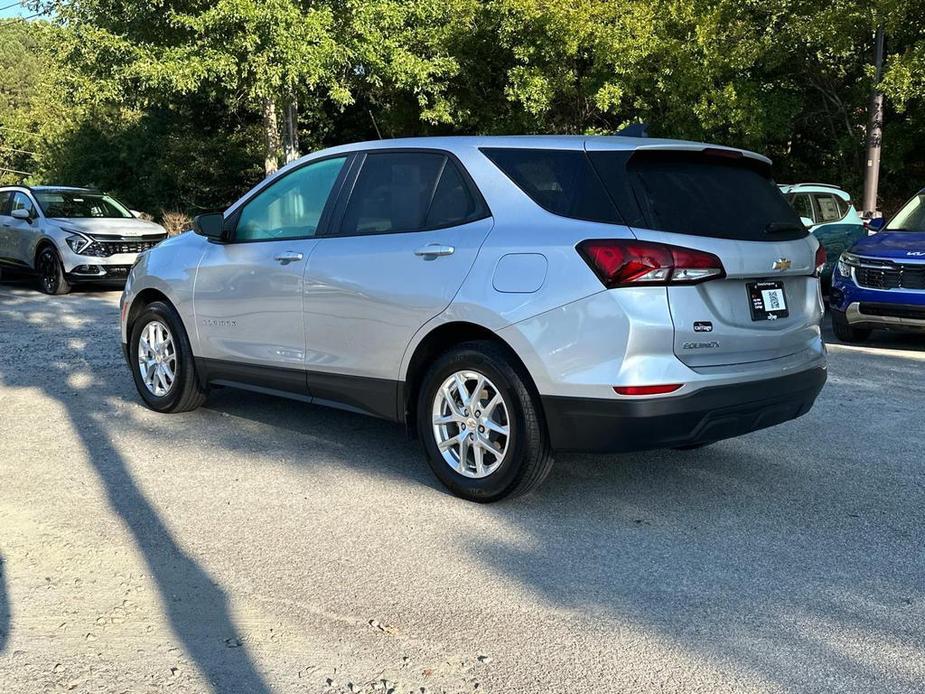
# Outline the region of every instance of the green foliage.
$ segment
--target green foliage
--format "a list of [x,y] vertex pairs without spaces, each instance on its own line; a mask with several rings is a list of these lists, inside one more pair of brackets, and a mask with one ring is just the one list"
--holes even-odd
[[[885,25],[888,57],[881,86],[887,96],[882,184],[888,209],[925,178],[925,4],[918,0],[316,0],[46,0],[54,12],[55,24],[0,23],[0,63],[8,77],[0,90],[1,166],[35,172],[35,179],[98,183],[155,213],[165,209],[201,210],[225,205],[261,175],[265,133],[264,104],[298,102],[303,146],[313,148],[360,139],[441,133],[508,132],[612,133],[632,122],[648,122],[653,135],[715,141],[753,148],[774,157],[779,180],[822,179],[845,185],[859,196],[863,174],[868,102],[875,77],[871,64],[874,29]],[[35,155],[10,152],[11,143],[18,143]]]

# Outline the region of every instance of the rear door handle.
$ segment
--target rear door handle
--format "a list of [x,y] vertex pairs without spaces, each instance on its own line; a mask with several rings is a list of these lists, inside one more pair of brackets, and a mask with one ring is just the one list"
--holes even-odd
[[414,251],[415,255],[420,257],[424,257],[425,259],[451,255],[455,252],[455,248],[453,246],[438,244],[429,244]]
[[294,262],[302,261],[303,257],[303,254],[299,252],[285,252],[275,256],[275,260],[280,263],[284,265]]

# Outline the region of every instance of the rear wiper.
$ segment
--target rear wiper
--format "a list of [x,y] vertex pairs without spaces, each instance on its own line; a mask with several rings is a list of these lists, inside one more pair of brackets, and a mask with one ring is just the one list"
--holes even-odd
[[770,222],[765,228],[765,232],[770,234],[775,233],[781,233],[791,231],[806,231],[806,227],[804,225],[790,222]]

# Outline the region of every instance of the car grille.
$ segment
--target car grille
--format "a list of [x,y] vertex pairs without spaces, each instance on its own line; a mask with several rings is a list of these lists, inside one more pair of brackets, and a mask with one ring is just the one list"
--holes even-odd
[[867,265],[855,268],[855,274],[858,284],[863,287],[877,289],[925,289],[925,265],[917,265],[896,263],[881,260],[871,261],[861,258],[860,263],[877,263],[877,268]]
[[92,235],[94,242],[92,255],[99,257],[107,257],[118,254],[135,254],[152,248],[166,238],[166,235],[139,237],[118,237],[99,235]]
[[910,319],[925,320],[925,306],[914,306],[908,305],[861,302],[859,305],[859,312],[866,315]]

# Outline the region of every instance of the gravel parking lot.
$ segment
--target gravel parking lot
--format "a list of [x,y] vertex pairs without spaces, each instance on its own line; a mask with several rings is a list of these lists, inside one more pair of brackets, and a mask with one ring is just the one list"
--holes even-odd
[[184,415],[159,415],[142,408],[119,349],[117,292],[80,292],[53,299],[20,284],[4,284],[0,294],[0,692],[149,692],[328,692],[925,692],[925,453],[925,340],[921,337],[878,339],[866,347],[831,346],[830,380],[812,413],[794,422],[694,452],[659,452],[607,457],[563,455],[543,488],[526,498],[485,507],[457,500],[438,487],[417,447],[394,424],[229,389],[216,391],[204,409]]

